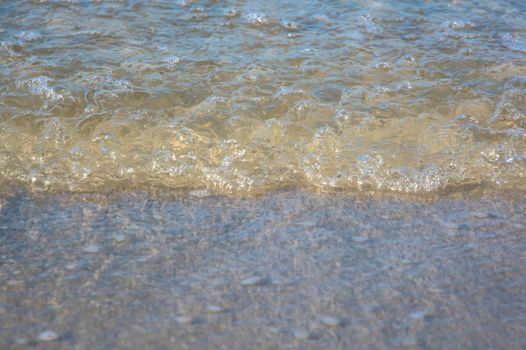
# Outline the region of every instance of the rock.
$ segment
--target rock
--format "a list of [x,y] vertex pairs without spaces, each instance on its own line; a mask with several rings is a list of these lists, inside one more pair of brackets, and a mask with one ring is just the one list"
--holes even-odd
[[208,305],[207,307],[207,311],[210,313],[220,313],[224,311],[225,310],[221,307],[216,305]]
[[58,334],[52,331],[44,331],[38,335],[38,339],[42,341],[53,341],[57,339],[58,339]]
[[87,253],[98,253],[100,249],[99,249],[98,245],[94,244],[89,244],[83,248],[83,251]]
[[409,314],[408,317],[413,320],[420,320],[424,318],[426,316],[427,312],[423,310],[418,310]]
[[297,328],[292,331],[293,336],[297,339],[300,340],[304,340],[308,339],[310,335],[308,331],[306,329],[302,328]]
[[488,214],[483,212],[472,212],[470,215],[471,217],[479,219],[483,219],[488,217]]
[[141,256],[136,259],[137,262],[142,263],[146,262],[151,259],[151,256],[149,255],[143,255],[145,256]]
[[446,228],[452,230],[457,230],[459,226],[458,225],[458,224],[451,222],[442,221],[441,224]]
[[471,212],[470,215],[472,218],[479,219],[495,219],[499,217],[497,215],[493,213],[489,213],[485,212],[475,211],[476,212]]
[[368,239],[368,237],[362,236],[352,236],[352,238],[351,238],[353,242],[359,243],[363,243],[367,241]]
[[122,234],[115,234],[113,237],[113,238],[116,242],[120,243],[126,240],[126,236]]
[[73,263],[69,263],[64,266],[66,268],[64,269],[70,270],[74,270],[76,267],[76,263],[72,262]]
[[192,322],[192,318],[184,316],[178,316],[180,317],[176,317],[175,320],[177,322],[183,324],[191,323]]
[[243,286],[255,286],[259,285],[263,283],[263,279],[261,277],[257,276],[252,276],[242,280],[240,283]]
[[29,343],[27,339],[21,338],[16,338],[15,340],[15,344],[17,345],[24,346],[28,345],[28,343]]
[[334,316],[327,315],[323,315],[319,317],[321,323],[327,326],[335,327],[340,325],[341,324],[341,320],[338,318]]

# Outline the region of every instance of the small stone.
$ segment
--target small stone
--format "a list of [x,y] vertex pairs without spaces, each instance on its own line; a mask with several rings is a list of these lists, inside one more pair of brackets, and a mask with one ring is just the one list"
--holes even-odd
[[66,268],[64,269],[70,270],[74,270],[76,267],[76,263],[72,262],[73,263],[69,263],[64,266]]
[[137,262],[142,263],[146,262],[151,259],[151,256],[149,255],[143,255],[145,256],[141,256],[136,259]]
[[526,225],[519,223],[513,223],[511,224],[514,228],[523,230],[526,229]]
[[338,318],[334,316],[326,315],[322,315],[324,316],[320,316],[320,322],[325,325],[328,326],[335,327],[340,325],[341,324],[341,320]]
[[413,320],[419,320],[423,319],[426,315],[427,314],[426,311],[421,310],[417,310],[409,314],[408,317]]
[[455,237],[459,235],[458,230],[451,229],[447,229],[446,232],[447,236],[451,237]]
[[52,331],[44,331],[38,335],[38,339],[42,341],[53,341],[57,339],[58,339],[58,334]]
[[96,244],[89,244],[83,248],[83,251],[89,253],[98,253],[100,249],[99,248]]
[[455,223],[443,221],[442,223],[441,221],[442,226],[443,226],[448,229],[453,230],[454,230],[458,229],[458,225]]
[[115,241],[120,243],[126,240],[126,236],[122,234],[115,234],[113,237],[113,238]]
[[361,236],[354,236],[350,239],[353,239],[351,240],[357,243],[363,243],[367,241],[368,239],[367,237]]
[[309,220],[306,220],[302,221],[295,223],[296,225],[304,227],[315,227],[317,223],[315,222],[317,221]]
[[417,341],[414,336],[414,335],[410,334],[412,335],[407,335],[402,337],[402,338],[399,342],[400,346],[404,348],[413,348],[417,345]]
[[488,214],[483,212],[473,212],[472,211],[471,216],[478,219],[483,219],[488,217]]
[[15,287],[20,286],[21,286],[23,282],[18,280],[8,280],[7,283],[7,285]]
[[240,283],[243,286],[256,286],[262,284],[263,280],[261,277],[257,276],[252,276],[242,280]]
[[215,305],[208,305],[207,307],[207,311],[210,313],[220,313],[224,311],[222,307]]
[[184,316],[180,316],[175,318],[175,321],[181,324],[187,324],[192,322],[192,318]]
[[280,333],[280,329],[277,327],[269,327],[268,330],[269,332],[277,334],[278,333]]
[[282,24],[281,25],[284,29],[293,31],[298,30],[298,25],[294,22],[288,21],[284,21],[280,23]]
[[21,338],[16,338],[15,340],[15,344],[18,345],[24,346],[29,344],[27,343],[29,343],[27,339]]
[[304,340],[308,339],[310,335],[308,331],[306,329],[302,328],[297,328],[292,331],[293,336],[297,339],[300,340]]
[[490,212],[486,212],[476,211],[475,212],[471,212],[470,215],[471,217],[479,219],[494,219],[498,218],[498,215],[494,213]]
[[211,195],[210,191],[206,190],[192,190],[194,191],[190,191],[189,194],[190,196],[198,198],[205,198],[211,196]]

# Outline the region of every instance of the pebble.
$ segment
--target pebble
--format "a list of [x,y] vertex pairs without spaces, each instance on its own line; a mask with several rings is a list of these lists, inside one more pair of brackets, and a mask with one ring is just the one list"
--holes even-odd
[[367,237],[361,236],[354,236],[350,239],[353,239],[351,240],[357,243],[363,243],[367,241],[368,239]]
[[[375,65],[376,70],[377,69],[389,70],[391,67],[388,63],[384,62],[381,62]],[[390,219],[391,218],[387,215],[383,215],[382,218],[386,219]]]
[[409,314],[408,317],[413,320],[419,320],[423,319],[426,315],[427,314],[426,311],[421,310],[417,310]]
[[76,267],[76,263],[69,263],[64,266],[66,268],[64,269],[70,270],[74,270]]
[[298,26],[295,22],[287,21],[282,21],[280,25],[285,29],[294,31],[297,30],[298,30]]
[[121,242],[125,241],[126,237],[125,235],[121,234],[115,234],[113,237],[113,239],[117,242]]
[[458,30],[465,29],[470,29],[474,27],[474,24],[470,22],[458,21],[452,21],[447,23],[448,27],[452,29]]
[[299,340],[304,340],[308,339],[310,334],[309,333],[306,329],[302,328],[296,328],[298,329],[294,329],[292,332],[295,338]]
[[338,318],[334,316],[327,315],[323,315],[319,318],[321,322],[321,323],[327,326],[331,326],[332,327],[338,326],[341,324],[341,320]]
[[83,248],[83,251],[89,253],[98,253],[100,249],[99,248],[96,244],[89,244]]
[[136,259],[137,262],[142,263],[146,262],[152,257],[149,255],[143,255],[145,256],[141,256]]
[[208,305],[207,307],[207,311],[210,313],[220,313],[224,311],[222,307],[215,305]]
[[456,223],[443,221],[442,223],[441,221],[442,226],[449,230],[457,230],[459,229],[459,225],[457,224]]
[[263,280],[261,277],[257,276],[252,276],[242,280],[240,283],[243,286],[256,286],[262,284]]
[[526,225],[519,223],[513,223],[511,224],[514,228],[521,229],[526,229]]
[[53,341],[57,339],[58,337],[57,333],[56,333],[52,331],[44,331],[38,335],[38,339],[42,341]]
[[487,219],[485,218],[493,219],[497,218],[497,215],[493,214],[494,213],[476,212],[472,212],[471,215],[473,218],[480,219]]
[[483,212],[472,212],[471,215],[472,217],[482,219],[487,217],[487,214]]
[[19,345],[23,346],[28,345],[29,341],[23,338],[16,338],[15,340],[15,344],[18,345]]
[[192,322],[192,318],[184,316],[179,316],[181,317],[176,317],[175,320],[177,322],[183,324],[191,323]]
[[12,286],[21,286],[23,282],[18,280],[9,280],[5,283],[7,283],[7,285]]

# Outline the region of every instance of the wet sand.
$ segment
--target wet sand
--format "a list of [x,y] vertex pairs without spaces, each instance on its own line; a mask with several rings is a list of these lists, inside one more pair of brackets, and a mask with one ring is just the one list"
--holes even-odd
[[517,349],[526,348],[526,202],[522,193],[467,191],[432,197],[373,195],[316,194],[290,190],[247,199],[209,196],[202,192],[189,196],[160,196],[147,193],[31,195],[20,191],[0,199],[0,349],[286,349]]

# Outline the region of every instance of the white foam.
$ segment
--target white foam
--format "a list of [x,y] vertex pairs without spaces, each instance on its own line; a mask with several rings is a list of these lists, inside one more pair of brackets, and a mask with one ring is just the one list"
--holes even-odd
[[49,85],[54,82],[54,80],[46,76],[41,76],[25,81],[17,82],[18,87],[21,88],[26,87],[32,94],[40,96],[53,101],[58,101],[64,99],[64,95],[60,93],[56,92],[54,88]]
[[42,35],[41,34],[37,32],[27,31],[22,31],[15,34],[15,36],[16,38],[24,41],[36,41],[42,39]]
[[262,13],[250,13],[245,16],[245,20],[247,24],[254,25],[265,25],[269,23],[269,19],[267,15]]

